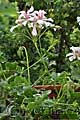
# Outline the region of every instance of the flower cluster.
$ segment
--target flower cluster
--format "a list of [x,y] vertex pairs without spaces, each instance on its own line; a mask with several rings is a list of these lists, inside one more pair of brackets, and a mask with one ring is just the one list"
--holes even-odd
[[32,5],[31,7],[27,12],[23,11],[17,12],[20,14],[18,18],[15,23],[18,25],[12,27],[10,30],[11,32],[16,28],[19,26],[23,26],[21,25],[26,26],[26,23],[30,29],[31,27],[32,29],[32,35],[35,36],[37,35],[37,28],[39,28],[43,29],[45,25],[45,27],[52,26],[50,27],[54,26],[53,21],[51,18],[46,18],[45,14],[47,13],[43,10],[36,11],[36,9],[34,12],[34,8]]
[[80,59],[80,47],[73,47],[73,45],[70,49],[72,50],[72,53],[69,53],[65,56],[70,58],[68,59],[71,61],[72,61],[77,58],[79,61]]
[[77,21],[79,24],[80,26],[80,17],[77,17]]

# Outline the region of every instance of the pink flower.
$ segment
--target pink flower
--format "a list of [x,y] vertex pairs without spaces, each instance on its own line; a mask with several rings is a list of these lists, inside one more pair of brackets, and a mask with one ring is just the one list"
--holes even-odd
[[71,61],[72,61],[77,58],[79,61],[80,59],[80,47],[73,47],[73,45],[70,49],[72,50],[72,53],[69,53],[65,56],[70,58],[68,59]]

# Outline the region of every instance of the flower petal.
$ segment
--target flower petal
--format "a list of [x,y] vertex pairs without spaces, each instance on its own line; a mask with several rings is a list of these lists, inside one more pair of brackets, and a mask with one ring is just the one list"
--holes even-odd
[[35,36],[37,35],[37,31],[35,26],[34,26],[32,31],[32,35]]
[[10,30],[10,32],[14,32],[12,31],[19,26],[21,26],[19,24],[15,26],[13,26]]
[[77,20],[77,22],[80,22],[80,17],[78,15]]
[[47,21],[52,22],[53,22],[53,19],[52,18],[48,18]]
[[75,47],[73,46],[69,48],[73,51],[73,52],[80,51],[80,47]]
[[46,18],[45,15],[47,13],[43,10],[39,10],[38,15],[39,19],[43,19]]
[[74,57],[72,56],[68,58],[70,59],[68,60],[73,61],[74,59]]
[[30,13],[34,11],[34,7],[32,5],[31,8],[26,12],[29,13]]
[[66,56],[66,57],[73,56],[73,53],[68,53]]
[[22,22],[23,25],[26,26],[27,22],[28,21],[26,21]]
[[44,23],[44,21],[42,20],[37,20],[37,22],[39,25],[43,25]]
[[48,26],[52,27],[55,25],[49,22],[47,22],[45,21],[44,23],[46,27],[50,27]]

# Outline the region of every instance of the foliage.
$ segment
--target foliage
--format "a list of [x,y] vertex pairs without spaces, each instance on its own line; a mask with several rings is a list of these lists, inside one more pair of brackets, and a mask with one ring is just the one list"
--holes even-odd
[[[67,119],[72,120],[70,119],[79,120],[80,118],[80,102],[79,100],[80,96],[80,92],[75,91],[76,88],[80,87],[80,60],[75,60],[71,62],[66,57],[66,55],[69,51],[69,47],[74,46],[80,46],[80,27],[77,21],[77,16],[80,16],[80,1],[78,0],[40,0],[4,0],[0,0],[0,119],[3,120],[40,120],[63,119]],[[55,27],[50,27],[42,29],[40,34],[36,37],[31,35],[31,30],[27,26],[23,28],[23,27],[16,28],[11,34],[10,29],[14,25],[16,20],[18,16],[17,11],[25,10],[29,9],[33,5],[36,11],[41,9],[47,11],[47,17],[53,19],[53,24],[55,24]],[[49,99],[48,96],[51,91],[43,91],[37,90],[32,87],[35,85],[48,85],[52,85],[61,84],[62,88],[58,92],[56,90],[57,98]]]

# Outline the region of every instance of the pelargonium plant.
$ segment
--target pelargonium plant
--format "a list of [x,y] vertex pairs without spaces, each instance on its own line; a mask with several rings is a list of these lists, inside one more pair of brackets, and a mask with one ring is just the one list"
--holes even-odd
[[[54,28],[52,29],[57,29],[53,27],[55,27],[54,23],[53,25],[53,20],[52,18],[48,18],[44,15],[48,14],[43,10],[38,10],[40,11],[34,10],[34,8],[32,5],[31,7],[28,11],[27,9],[27,13],[26,11],[22,11],[18,12],[19,14],[18,19],[14,22],[17,24],[10,29],[10,30],[12,33],[14,29],[20,26],[24,26],[25,28],[29,27],[27,28],[32,32],[29,34],[32,34],[32,37],[31,35],[27,37],[33,42],[33,43],[40,58],[42,58],[42,56],[45,56],[41,54],[41,46],[40,39],[40,35],[43,34],[46,29],[45,28],[42,34],[41,31],[43,28],[52,27]],[[28,79],[30,83],[30,76],[29,65],[28,56],[27,49],[23,46],[21,46],[19,50],[23,50],[24,48],[26,55],[27,64],[28,72]],[[41,59],[42,62],[46,70],[46,67],[44,59]],[[38,48],[38,44],[37,42],[39,39],[40,48]]]
[[43,26],[48,27],[50,27],[48,26],[53,27],[54,26],[53,21],[53,19],[52,18],[48,18],[44,15],[47,13],[43,10],[36,11],[36,9],[34,12],[34,8],[32,5],[31,7],[27,12],[23,11],[17,12],[20,14],[18,18],[15,22],[17,25],[13,26],[10,30],[11,32],[16,28],[19,26],[23,26],[21,25],[26,26],[27,24],[29,28],[32,28],[32,35],[35,36],[38,34],[37,29],[41,28],[42,29],[45,27]]

